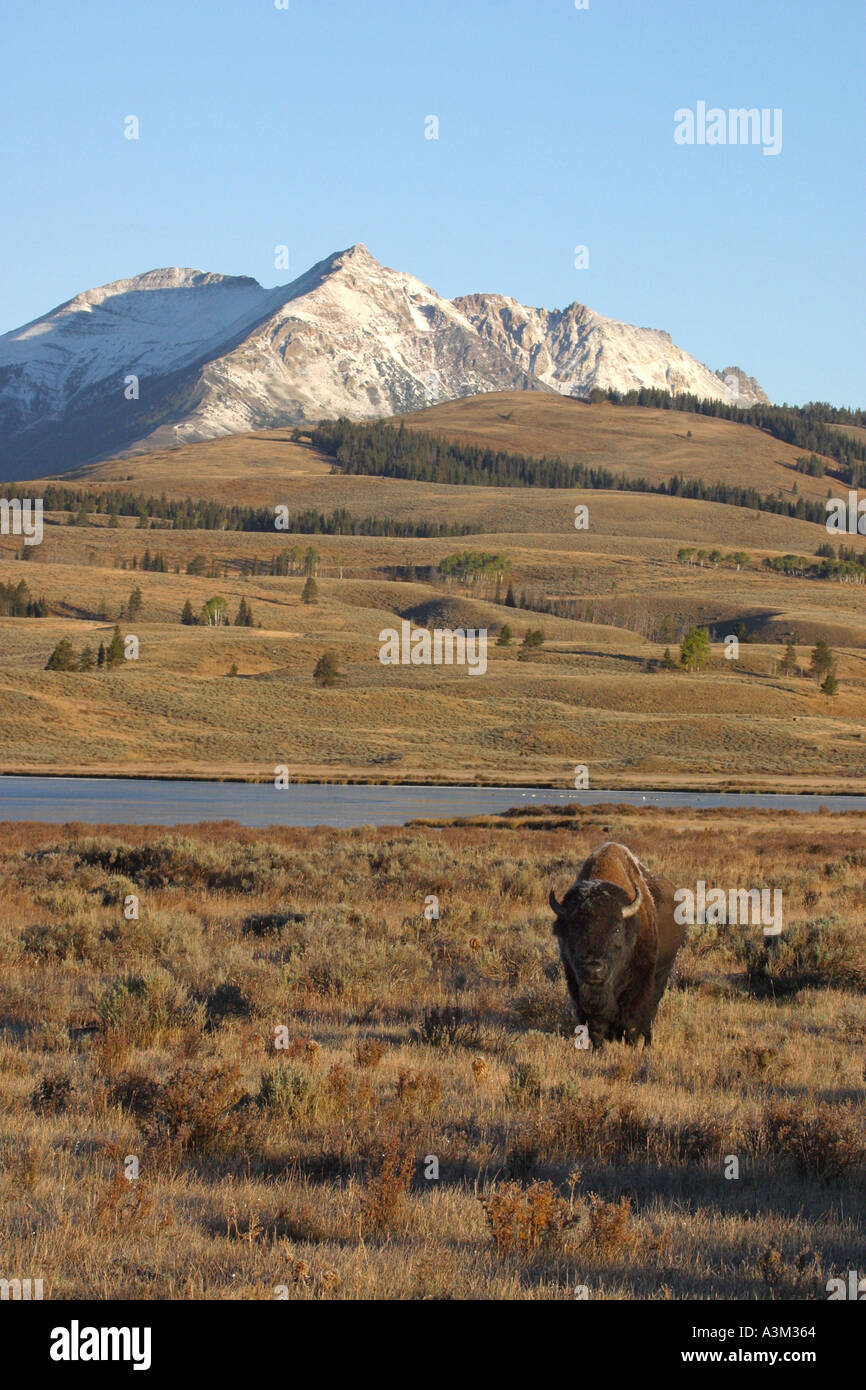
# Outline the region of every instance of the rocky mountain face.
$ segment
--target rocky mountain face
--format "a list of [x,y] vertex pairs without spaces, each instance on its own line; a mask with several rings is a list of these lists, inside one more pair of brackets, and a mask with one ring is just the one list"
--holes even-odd
[[448,301],[409,274],[386,269],[360,244],[325,259],[287,286],[266,290],[254,280],[175,268],[159,270],[84,292],[43,317],[0,337],[0,478],[21,478],[59,472],[109,455],[343,415],[365,419],[418,409],[435,402],[491,391],[537,389],[584,397],[595,387],[627,390],[646,385],[744,405],[767,399],[756,382],[734,366],[717,374],[674,345],[668,333],[615,322],[575,303],[562,311],[529,308],[501,295],[474,295]]

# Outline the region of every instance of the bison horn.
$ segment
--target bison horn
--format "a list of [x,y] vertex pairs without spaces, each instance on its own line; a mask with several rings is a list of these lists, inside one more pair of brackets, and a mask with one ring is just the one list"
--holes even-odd
[[549,903],[554,912],[558,915],[562,915],[562,908],[561,904],[557,902],[554,892],[550,889],[549,898]]
[[629,918],[635,915],[639,909],[642,901],[642,896],[640,887],[638,887],[634,900],[622,908],[622,914],[623,919]]

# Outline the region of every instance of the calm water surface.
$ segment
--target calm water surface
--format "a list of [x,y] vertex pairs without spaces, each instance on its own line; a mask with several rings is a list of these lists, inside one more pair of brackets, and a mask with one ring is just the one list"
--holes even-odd
[[226,820],[261,829],[272,825],[345,827],[399,825],[420,817],[472,816],[536,804],[554,806],[607,803],[687,808],[752,807],[798,810],[866,810],[865,796],[780,795],[657,791],[582,791],[541,788],[500,788],[310,784],[298,784],[279,791],[271,784],[133,779],[34,777],[0,777],[0,820],[23,821],[174,825]]

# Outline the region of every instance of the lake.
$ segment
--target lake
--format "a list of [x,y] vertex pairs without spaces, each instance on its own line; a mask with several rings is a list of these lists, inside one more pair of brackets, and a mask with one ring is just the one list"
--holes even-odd
[[229,819],[247,827],[264,828],[274,825],[346,827],[400,825],[416,818],[466,816],[499,812],[520,806],[614,803],[663,807],[761,807],[779,810],[866,810],[866,796],[775,795],[679,791],[583,791],[530,787],[411,786],[316,784],[296,784],[279,791],[270,783],[215,782],[180,780],[0,776],[0,820],[20,821],[176,825]]

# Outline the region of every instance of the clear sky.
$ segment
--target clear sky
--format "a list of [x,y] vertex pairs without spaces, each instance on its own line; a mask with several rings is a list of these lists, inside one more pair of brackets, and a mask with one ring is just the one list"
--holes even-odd
[[[271,0],[75,0],[34,0],[4,9],[0,47],[0,189],[0,332],[18,326],[86,288],[169,264],[253,276],[267,286],[286,282],[333,251],[362,240],[382,263],[411,272],[446,296],[493,290],[551,309],[578,300],[611,317],[668,330],[679,345],[716,369],[735,363],[757,377],[774,401],[866,405],[864,334],[866,4],[851,0],[591,0],[585,11],[566,0],[294,0],[283,11]],[[706,106],[782,109],[782,153],[764,156],[760,146],[675,144],[674,112]],[[289,271],[275,269],[274,246],[289,246]],[[126,116],[139,117],[140,139],[124,139]],[[574,268],[576,245],[589,247],[589,269]],[[439,140],[425,139],[425,119],[438,117]]]

